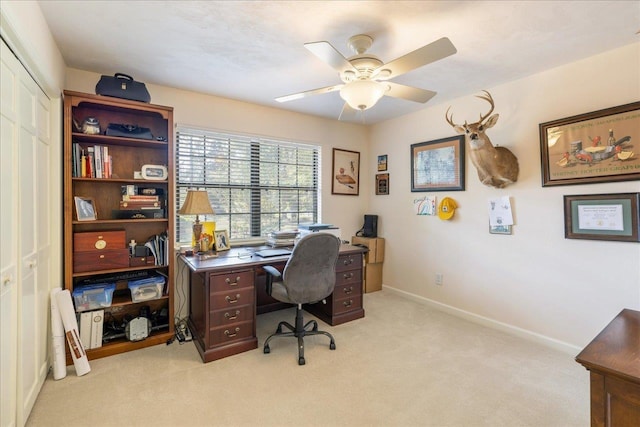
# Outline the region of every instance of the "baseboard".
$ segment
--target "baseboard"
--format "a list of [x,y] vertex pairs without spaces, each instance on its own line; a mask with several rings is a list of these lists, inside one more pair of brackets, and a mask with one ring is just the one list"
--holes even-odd
[[420,296],[383,284],[383,289],[390,292],[433,308],[478,324],[505,332],[546,346],[574,356],[578,354],[582,349],[573,345],[527,330],[482,316]]

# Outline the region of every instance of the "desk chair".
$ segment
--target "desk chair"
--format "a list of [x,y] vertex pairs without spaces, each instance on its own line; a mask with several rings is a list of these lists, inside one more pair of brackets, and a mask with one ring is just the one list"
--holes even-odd
[[[325,335],[330,338],[330,349],[334,351],[336,347],[333,336],[327,332],[318,330],[318,324],[314,319],[303,325],[302,304],[315,303],[324,300],[333,292],[336,279],[336,265],[339,252],[340,242],[338,238],[330,234],[324,233],[312,233],[301,238],[294,248],[282,274],[272,266],[264,266],[267,276],[267,293],[279,301],[297,305],[296,312],[295,327],[283,320],[279,323],[275,333],[268,337],[265,342],[263,350],[265,354],[270,353],[269,341],[275,337],[298,337],[299,365],[305,365],[304,350],[304,337],[308,335]],[[290,331],[283,332],[283,326]]]

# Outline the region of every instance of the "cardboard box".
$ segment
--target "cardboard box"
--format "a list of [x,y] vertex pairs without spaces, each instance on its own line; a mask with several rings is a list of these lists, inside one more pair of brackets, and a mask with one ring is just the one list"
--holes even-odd
[[368,252],[365,256],[365,268],[364,266],[365,275],[363,283],[363,291],[366,293],[382,290],[382,270],[383,266],[385,245],[384,238],[375,238],[352,236],[352,244],[364,246],[368,248]]
[[364,292],[367,293],[378,291],[382,289],[382,277],[383,263],[376,263],[374,264],[366,264],[365,269],[365,277],[363,285]]
[[352,236],[352,244],[365,246],[368,248],[368,252],[365,256],[365,261],[369,264],[378,263],[382,263],[384,260],[384,238],[375,238]]

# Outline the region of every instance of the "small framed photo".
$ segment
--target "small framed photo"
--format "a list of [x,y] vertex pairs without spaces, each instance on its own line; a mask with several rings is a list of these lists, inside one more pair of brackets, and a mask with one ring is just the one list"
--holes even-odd
[[379,155],[378,158],[378,163],[377,170],[380,171],[386,171],[387,169],[387,162],[388,156],[386,155]]
[[92,221],[97,219],[95,204],[93,198],[86,197],[75,196],[74,201],[76,216],[77,221]]
[[508,235],[512,234],[512,226],[510,225],[494,225],[496,226],[489,225],[489,230],[490,234],[504,234]]
[[607,240],[614,241],[640,242],[639,233],[639,207],[640,193],[619,193],[615,194],[589,195],[564,195],[565,238],[572,239]]
[[227,230],[214,230],[215,247],[216,251],[225,251],[230,249],[230,244],[228,235]]
[[359,195],[359,169],[360,153],[358,152],[333,148],[332,183],[332,194],[345,195]]
[[383,174],[377,174],[376,177],[376,195],[388,195],[389,193],[389,176],[388,172]]

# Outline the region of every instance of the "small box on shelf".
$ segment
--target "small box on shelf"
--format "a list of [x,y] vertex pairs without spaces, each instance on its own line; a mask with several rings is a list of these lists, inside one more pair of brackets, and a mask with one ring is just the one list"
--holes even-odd
[[76,312],[80,312],[110,307],[113,299],[113,293],[116,288],[116,283],[105,283],[101,284],[91,285],[75,288],[72,293],[76,309]]

